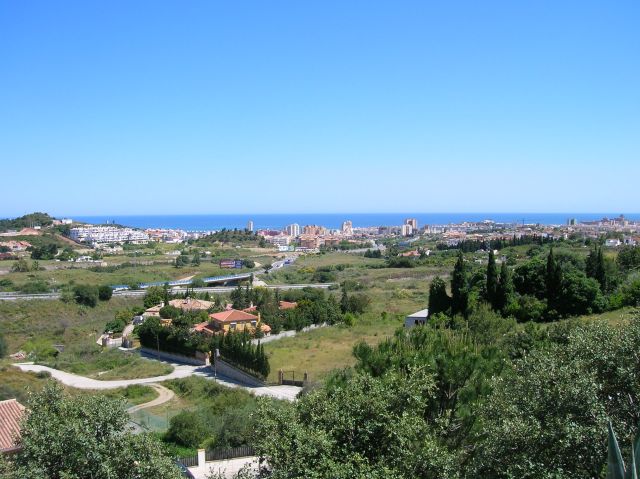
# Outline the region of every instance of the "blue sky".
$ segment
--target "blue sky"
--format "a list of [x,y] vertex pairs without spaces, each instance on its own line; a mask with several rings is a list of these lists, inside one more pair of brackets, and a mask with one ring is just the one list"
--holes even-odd
[[640,1],[534,1],[528,2],[328,1],[277,1],[201,1],[0,2],[0,217],[41,210],[59,214],[88,214],[456,211],[635,212],[639,210],[640,140]]

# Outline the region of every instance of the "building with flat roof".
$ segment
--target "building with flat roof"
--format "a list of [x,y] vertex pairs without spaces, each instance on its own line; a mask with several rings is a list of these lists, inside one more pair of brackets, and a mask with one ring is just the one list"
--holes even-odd
[[413,228],[414,232],[418,230],[418,222],[416,218],[407,218],[406,220],[405,218],[404,224],[409,225]]
[[126,227],[122,228],[114,226],[86,226],[71,228],[69,234],[70,239],[82,243],[87,243],[95,245],[109,243],[122,243],[145,244],[149,242],[149,235],[142,231]]
[[426,324],[429,314],[428,308],[421,310],[409,315],[405,318],[405,322],[404,327],[406,328],[410,328],[412,327]]
[[295,223],[293,224],[287,225],[285,229],[287,233],[287,234],[293,237],[296,237],[300,235],[300,225]]

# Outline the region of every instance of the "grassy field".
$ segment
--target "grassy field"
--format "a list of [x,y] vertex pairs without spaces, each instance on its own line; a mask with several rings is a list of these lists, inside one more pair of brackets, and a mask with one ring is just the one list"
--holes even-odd
[[88,345],[89,347],[71,348],[54,358],[39,362],[53,368],[96,379],[103,380],[135,379],[166,375],[173,371],[173,367],[165,363],[140,357],[137,353],[131,353],[123,352],[117,349],[104,350],[96,345]]
[[393,333],[401,324],[397,319],[381,320],[359,319],[353,327],[335,326],[322,328],[299,334],[292,338],[287,338],[265,344],[264,348],[268,355],[271,367],[271,371],[268,380],[274,382],[278,381],[278,371],[281,369],[287,373],[287,377],[291,378],[290,372],[294,370],[296,379],[302,379],[304,372],[308,373],[310,382],[321,381],[331,370],[353,365],[355,361],[352,355],[353,345],[362,339],[370,344],[376,344]]
[[107,302],[101,302],[94,308],[90,308],[56,300],[0,301],[0,329],[4,334],[9,346],[9,351],[13,353],[23,347],[27,342],[42,341],[68,346],[76,344],[83,344],[94,342],[103,331],[106,323],[113,318],[116,310],[142,305],[142,299],[120,298],[113,298]]

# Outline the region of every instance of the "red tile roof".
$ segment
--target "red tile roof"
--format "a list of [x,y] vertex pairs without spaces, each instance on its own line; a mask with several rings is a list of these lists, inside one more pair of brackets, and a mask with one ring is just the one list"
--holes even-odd
[[258,321],[259,318],[257,316],[241,311],[233,309],[211,314],[208,316],[215,321],[220,322],[250,321]]
[[8,451],[15,448],[15,439],[19,436],[20,428],[20,422],[24,414],[25,408],[15,399],[9,399],[11,400],[0,401],[0,451]]
[[279,304],[279,309],[283,310],[292,309],[296,308],[298,303],[294,302],[280,301]]

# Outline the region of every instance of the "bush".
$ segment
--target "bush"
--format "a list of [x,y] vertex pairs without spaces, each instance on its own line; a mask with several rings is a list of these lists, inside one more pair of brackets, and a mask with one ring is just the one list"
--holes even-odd
[[44,281],[40,279],[30,281],[20,286],[20,291],[27,294],[33,294],[48,293],[50,290],[48,284]]
[[113,294],[113,290],[110,286],[106,285],[105,285],[98,287],[98,296],[99,300],[104,301],[106,301],[110,300]]
[[95,307],[98,301],[98,288],[94,286],[86,285],[79,285],[74,287],[74,298],[76,302],[81,305],[85,305],[91,307]]
[[170,425],[165,437],[169,441],[188,447],[198,447],[202,441],[206,438],[207,432],[203,424],[199,419],[196,413],[184,411],[170,419]]

